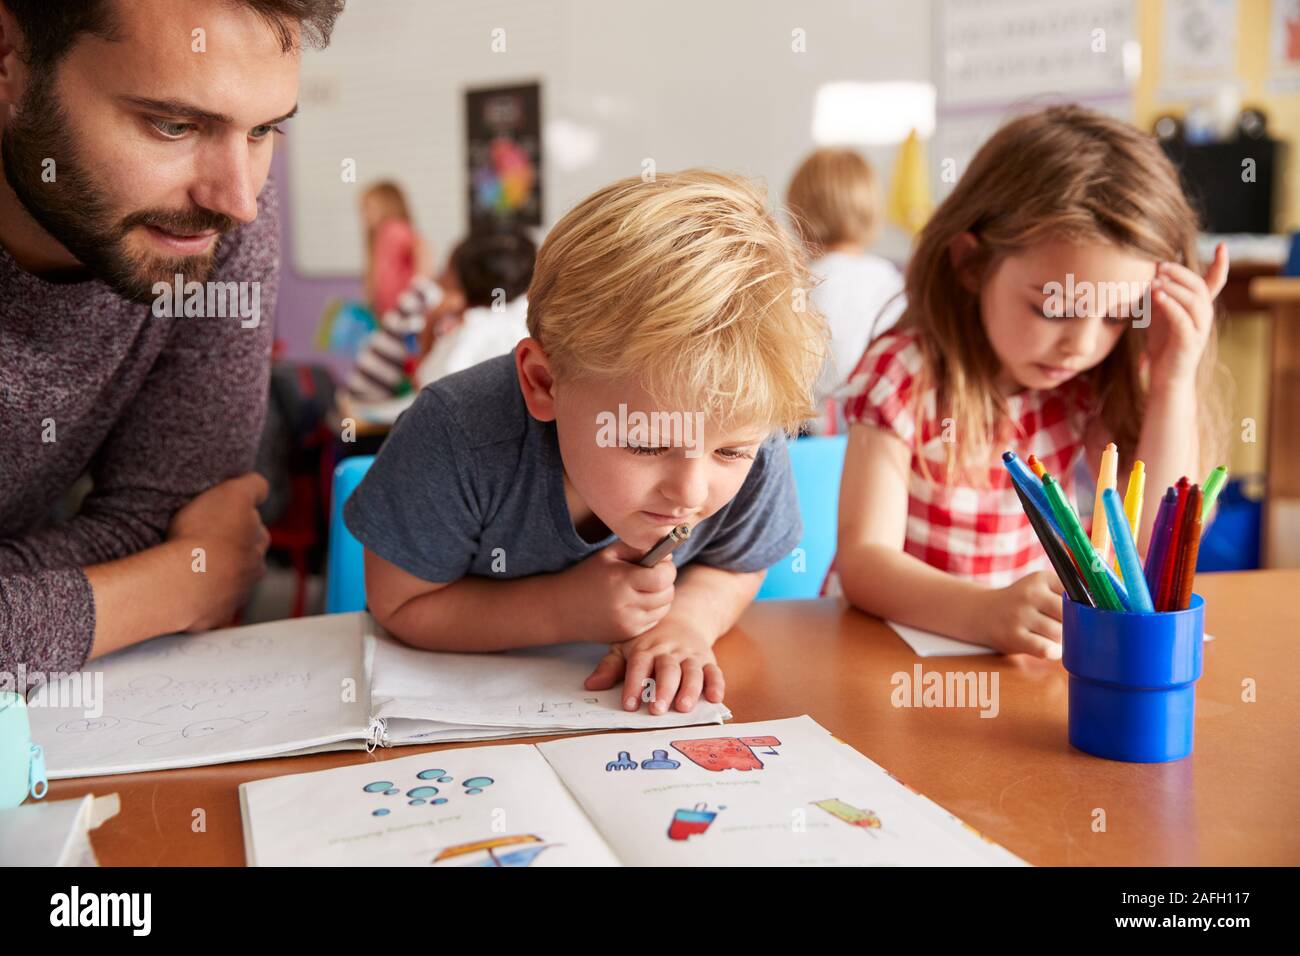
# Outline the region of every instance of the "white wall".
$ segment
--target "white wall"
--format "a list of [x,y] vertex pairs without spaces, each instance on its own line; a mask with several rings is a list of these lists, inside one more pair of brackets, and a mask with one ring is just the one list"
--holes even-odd
[[[388,176],[406,184],[421,228],[442,253],[466,228],[463,92],[471,87],[541,80],[544,135],[544,216],[548,225],[581,198],[611,180],[640,172],[643,159],[652,158],[661,171],[699,164],[763,177],[778,202],[797,163],[811,147],[813,94],[822,83],[845,80],[931,80],[930,4],[916,0],[826,0],[798,4],[773,0],[664,0],[651,4],[606,0],[350,0],[329,50],[305,54],[301,115],[292,122],[288,143],[298,270],[311,274],[356,274],[362,255],[355,199],[363,183]],[[886,179],[892,166],[893,146],[863,150]],[[907,240],[892,231],[883,236],[880,251],[901,258]],[[358,184],[343,184],[339,172],[345,157],[358,163]],[[492,29],[505,29],[506,53],[491,52]],[[793,30],[805,30],[807,52],[791,52]],[[595,146],[584,159],[583,144]]]

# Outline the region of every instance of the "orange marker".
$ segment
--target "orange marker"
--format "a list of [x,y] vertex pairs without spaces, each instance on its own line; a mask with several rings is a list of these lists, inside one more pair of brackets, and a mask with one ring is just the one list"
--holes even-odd
[[1185,610],[1189,607],[1202,527],[1201,512],[1203,501],[1203,494],[1199,486],[1194,484],[1189,491],[1177,570],[1177,587],[1169,611]]
[[1041,480],[1046,472],[1045,468],[1035,455],[1030,454],[1027,460],[1029,466],[1036,476]]

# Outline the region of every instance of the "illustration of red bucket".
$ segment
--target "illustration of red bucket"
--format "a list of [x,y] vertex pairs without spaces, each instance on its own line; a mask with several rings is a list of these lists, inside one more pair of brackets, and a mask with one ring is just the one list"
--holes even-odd
[[668,830],[668,837],[673,840],[684,841],[693,836],[705,833],[717,815],[716,811],[710,811],[706,809],[706,804],[700,803],[692,809],[678,809],[674,814]]

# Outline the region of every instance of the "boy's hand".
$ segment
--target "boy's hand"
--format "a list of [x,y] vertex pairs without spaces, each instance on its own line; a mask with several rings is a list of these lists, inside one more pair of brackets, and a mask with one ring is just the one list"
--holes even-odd
[[624,684],[624,709],[630,711],[638,710],[644,688],[648,688],[649,712],[654,715],[665,714],[671,706],[683,713],[691,712],[701,695],[715,704],[722,701],[725,689],[723,674],[716,661],[711,641],[675,622],[666,622],[638,637],[613,645],[584,685],[589,690],[606,690],[622,679]]
[[989,590],[980,595],[977,619],[984,622],[979,642],[1007,654],[1026,653],[1049,659],[1059,659],[1061,655],[1062,586],[1054,572],[1040,571],[1025,576],[1008,587]]
[[563,632],[568,640],[603,642],[628,640],[649,631],[667,614],[672,604],[677,570],[670,556],[651,568],[642,567],[636,563],[641,554],[620,541],[616,542],[557,575],[561,585],[560,614],[564,622]]
[[1179,263],[1160,262],[1151,285],[1154,310],[1157,314],[1147,331],[1147,351],[1151,361],[1151,386],[1156,389],[1180,382],[1193,382],[1199,361],[1208,341],[1214,318],[1214,300],[1226,284],[1229,268],[1227,247],[1221,243],[1216,247],[1214,258],[1204,278]]

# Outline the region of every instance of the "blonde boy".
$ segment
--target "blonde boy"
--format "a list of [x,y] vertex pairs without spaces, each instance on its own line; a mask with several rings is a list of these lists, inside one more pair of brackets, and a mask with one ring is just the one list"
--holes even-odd
[[[712,648],[754,596],[766,569],[786,555],[800,538],[801,527],[783,432],[809,415],[814,381],[824,359],[825,326],[803,303],[809,283],[799,252],[765,209],[763,194],[741,179],[693,170],[616,182],[586,199],[555,224],[539,253],[529,296],[528,333],[513,351],[426,387],[398,424],[344,512],[347,525],[365,546],[369,608],[393,635],[418,648],[479,652],[579,640],[612,645],[586,684],[603,690],[623,679],[625,707],[635,711],[645,679],[656,681],[650,712],[690,711],[702,696],[720,702],[725,687]],[[636,561],[676,524],[691,524],[691,539],[653,568]]]

